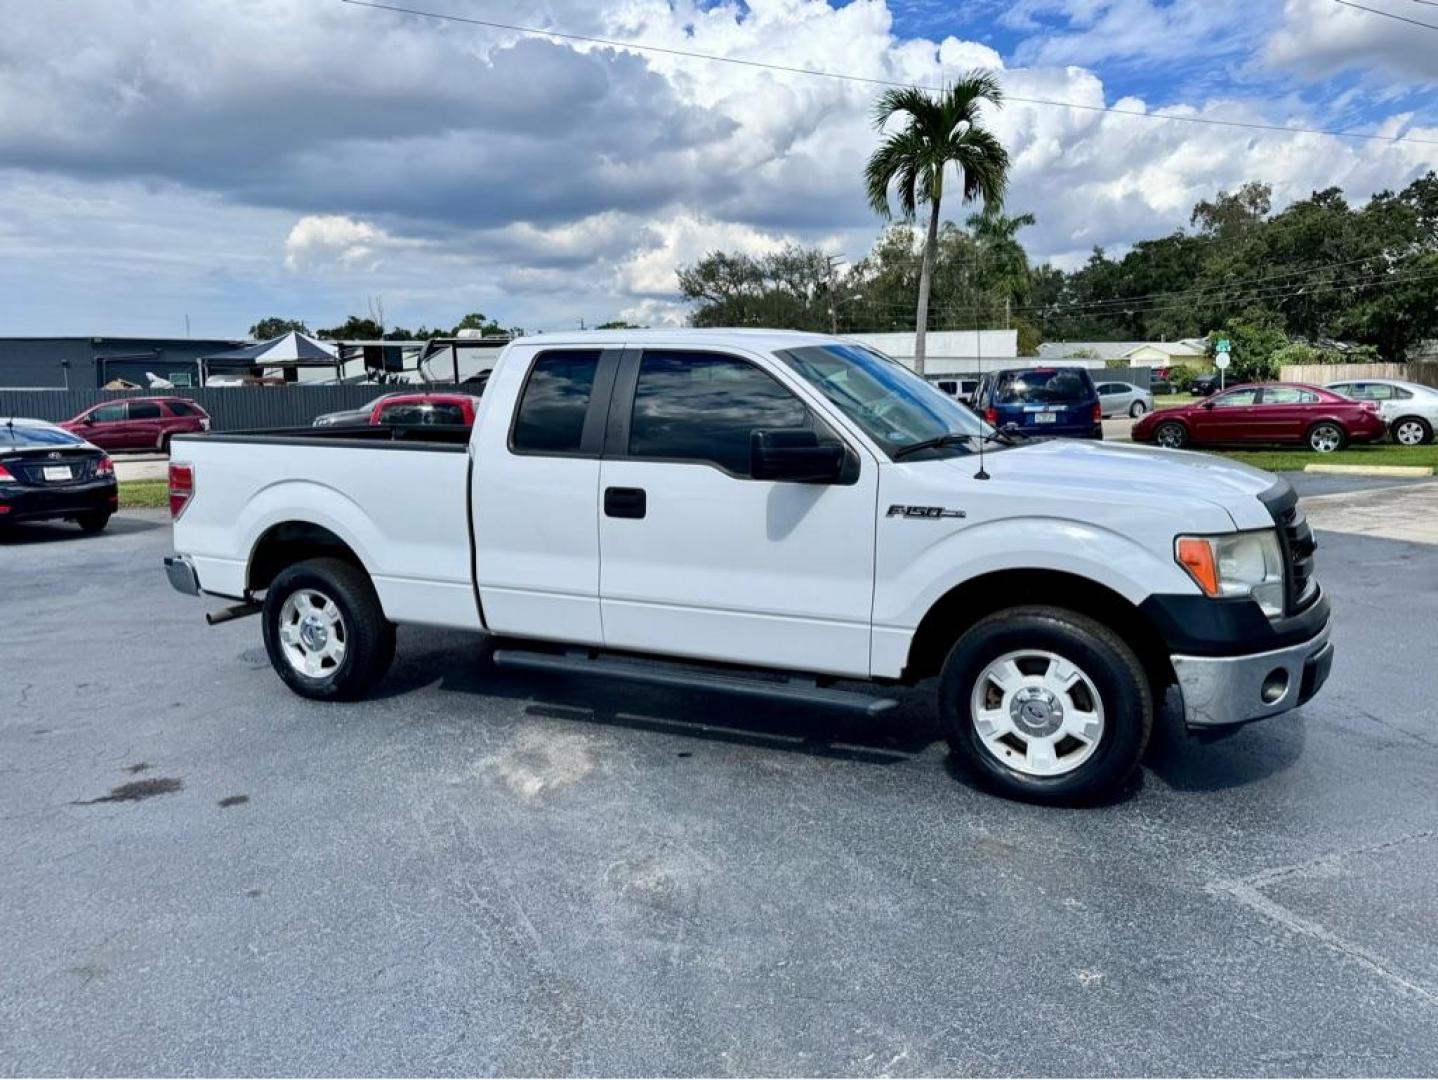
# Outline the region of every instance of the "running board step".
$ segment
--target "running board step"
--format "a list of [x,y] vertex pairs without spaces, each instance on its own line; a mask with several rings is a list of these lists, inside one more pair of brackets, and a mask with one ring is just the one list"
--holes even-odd
[[768,681],[736,675],[701,672],[678,668],[591,657],[586,655],[560,654],[511,649],[497,649],[492,655],[493,663],[500,668],[550,673],[595,676],[673,688],[705,690],[756,699],[841,710],[874,717],[893,709],[898,703],[893,699],[791,681]]

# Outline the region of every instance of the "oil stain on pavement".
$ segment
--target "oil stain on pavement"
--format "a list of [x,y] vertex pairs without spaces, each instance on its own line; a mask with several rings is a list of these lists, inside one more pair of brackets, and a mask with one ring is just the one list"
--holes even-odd
[[152,778],[144,780],[131,782],[114,787],[107,795],[88,800],[76,800],[73,805],[90,805],[103,803],[139,801],[161,795],[175,793],[183,790],[183,781],[178,778]]

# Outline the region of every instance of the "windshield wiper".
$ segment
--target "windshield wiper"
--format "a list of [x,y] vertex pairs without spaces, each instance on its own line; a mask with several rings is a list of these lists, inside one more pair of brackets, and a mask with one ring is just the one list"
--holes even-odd
[[892,454],[893,459],[897,461],[906,456],[919,451],[939,448],[946,445],[968,441],[976,436],[967,433],[950,432],[897,449]]

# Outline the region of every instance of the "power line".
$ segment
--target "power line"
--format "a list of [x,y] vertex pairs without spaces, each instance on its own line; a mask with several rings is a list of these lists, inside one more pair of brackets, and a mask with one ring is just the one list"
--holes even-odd
[[1438,30],[1438,24],[1430,23],[1356,3],[1351,0],[1335,0],[1335,2],[1351,8],[1421,27]]
[[[366,0],[340,0],[353,6],[545,37],[777,71],[879,86],[907,88],[914,84],[852,74],[792,66],[588,35],[584,35],[417,9]],[[1438,145],[1438,140],[1355,132],[1336,129],[1323,129],[1145,111],[1005,94],[1005,101],[1158,120],[1297,134],[1309,134],[1397,143]],[[942,93],[943,87],[922,86],[918,89]]]

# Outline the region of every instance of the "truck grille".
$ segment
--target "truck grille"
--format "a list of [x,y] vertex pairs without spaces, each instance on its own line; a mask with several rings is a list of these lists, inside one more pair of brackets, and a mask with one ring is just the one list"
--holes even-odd
[[1316,541],[1303,511],[1298,505],[1298,495],[1287,482],[1281,482],[1260,496],[1275,521],[1285,564],[1286,590],[1286,614],[1293,615],[1309,607],[1317,597],[1318,587],[1313,575]]

